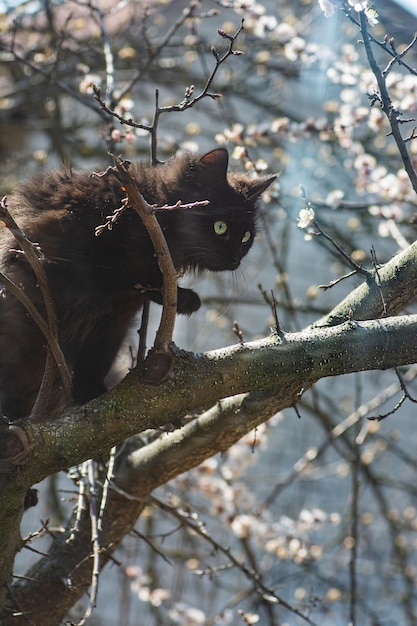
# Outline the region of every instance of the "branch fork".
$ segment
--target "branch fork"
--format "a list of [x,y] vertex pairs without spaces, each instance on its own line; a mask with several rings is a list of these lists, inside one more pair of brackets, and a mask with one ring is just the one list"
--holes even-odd
[[155,216],[154,208],[148,204],[141,194],[136,183],[128,171],[129,163],[118,157],[113,156],[115,164],[113,172],[120,183],[126,191],[129,206],[138,213],[144,224],[152,241],[163,280],[162,291],[163,306],[161,319],[153,347],[149,352],[147,357],[141,365],[140,372],[142,381],[151,384],[160,384],[166,380],[172,367],[175,358],[171,348],[173,343],[172,339],[177,311],[177,274],[171,258],[170,252],[161,228]]

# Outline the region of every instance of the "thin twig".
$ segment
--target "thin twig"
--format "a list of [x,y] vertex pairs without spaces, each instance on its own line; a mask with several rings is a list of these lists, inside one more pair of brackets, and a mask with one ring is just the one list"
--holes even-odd
[[280,605],[288,610],[312,626],[316,626],[316,623],[297,609],[292,606],[275,593],[275,591],[266,587],[262,582],[258,573],[250,569],[243,563],[235,557],[229,548],[226,548],[214,539],[207,531],[204,525],[200,522],[195,522],[193,518],[184,511],[178,510],[177,507],[170,506],[154,496],[149,499],[159,508],[167,512],[189,528],[194,533],[200,536],[212,546],[217,551],[225,555],[228,559],[236,567],[254,584],[254,588],[264,601],[273,604]]
[[[41,292],[45,307],[47,324],[33,304],[32,310],[36,309],[37,313],[32,319],[39,324],[40,318],[44,322],[43,327],[47,332],[42,331],[47,339],[48,347],[54,357],[53,361],[47,354],[42,382],[32,412],[33,417],[43,414],[48,401],[53,381],[55,364],[57,368],[62,381],[66,401],[70,400],[72,392],[71,376],[68,369],[65,358],[59,346],[58,339],[58,322],[55,304],[49,286],[48,280],[40,258],[41,253],[36,245],[29,241],[8,210],[5,196],[0,202],[0,218],[16,240],[35,274]],[[18,292],[13,294],[24,304],[20,296],[25,292],[17,287]],[[10,281],[4,281],[6,288],[10,288]]]
[[395,368],[395,372],[399,381],[401,390],[403,391],[403,394],[399,401],[396,404],[393,409],[383,414],[379,414],[375,416],[369,416],[367,420],[374,421],[381,421],[392,415],[398,411],[398,410],[407,399],[413,403],[417,403],[417,399],[414,398],[409,392],[406,383],[405,379],[399,369],[400,368]]
[[[311,203],[307,196],[305,188],[301,185],[300,188],[301,196],[306,205],[306,211],[313,213],[309,218],[309,223],[301,227],[308,227],[308,234],[311,236],[321,236],[329,242],[336,249],[339,254],[353,269],[355,273],[363,276],[368,283],[371,283],[374,279],[372,273],[365,269],[360,265],[356,263],[350,255],[329,235],[323,230],[317,220]],[[321,285],[320,288],[330,288]]]
[[104,482],[102,489],[98,519],[98,528],[100,532],[102,531],[103,519],[105,513],[108,495],[109,486],[114,477],[114,470],[116,457],[116,453],[117,447],[113,446],[110,451],[109,458],[107,464],[107,470]]
[[351,475],[352,491],[350,511],[350,532],[352,540],[350,548],[349,571],[349,587],[350,591],[349,598],[349,622],[350,626],[356,626],[357,623],[356,618],[357,594],[358,589],[357,580],[358,557],[359,525],[360,473],[360,445],[356,444],[353,451],[351,466],[352,470]]
[[88,5],[97,15],[103,42],[103,52],[105,63],[106,85],[106,96],[109,100],[112,106],[114,106],[114,86],[115,82],[114,77],[114,58],[108,33],[105,25],[104,14],[101,8],[89,1]]
[[368,281],[371,279],[371,273],[356,263],[348,253],[329,235],[322,229],[316,220],[314,220],[314,226],[318,232],[317,233],[331,243],[336,249],[342,257],[353,269],[357,273],[361,275]]
[[[392,38],[386,36],[382,42],[377,39],[368,31],[368,37],[371,42],[378,46],[388,54],[393,57],[393,61],[397,62],[405,68],[406,68],[409,73],[417,76],[417,70],[408,64],[403,59],[404,55],[403,53],[399,54],[394,49],[390,49],[387,44],[392,41]],[[360,22],[353,16],[357,16],[357,12],[353,10],[352,6],[344,2],[344,7],[345,13],[352,23],[360,27]],[[414,37],[412,41],[403,52],[408,52],[410,48],[416,43],[416,37]],[[363,14],[363,11],[359,12]]]
[[53,341],[50,330],[44,319],[26,293],[5,275],[0,272],[0,281],[4,286],[26,309],[43,334],[49,345],[54,356],[55,362],[59,364],[58,366],[61,377],[63,371],[65,372],[64,376],[70,381],[70,377],[66,365],[65,358],[59,345],[56,341]]
[[356,270],[354,270],[350,272],[333,280],[326,284],[322,284],[318,285],[318,288],[323,290],[324,292],[328,289],[330,289],[339,283],[348,278],[349,278],[357,273]]
[[[161,52],[168,44],[172,38],[183,24],[190,18],[193,17],[195,10],[199,7],[199,2],[196,0],[192,0],[189,5],[189,6],[184,9],[179,17],[167,32],[164,38],[156,45],[152,45],[147,36],[145,28],[143,26],[141,36],[147,45],[148,53],[148,59],[146,65],[120,90],[119,101],[127,94],[131,92],[135,84],[141,81],[142,77],[147,73],[155,59],[159,56]],[[146,25],[146,13],[142,24]]]
[[[416,70],[412,68],[407,64],[403,63],[403,59],[408,53],[415,44],[417,40],[417,33],[408,45],[400,52],[397,51],[395,41],[393,37],[386,37],[384,43],[389,43],[392,51],[393,57],[385,68],[382,73],[385,79],[391,70],[393,66],[397,63],[406,67],[411,73],[416,74]],[[385,44],[384,49],[389,52]]]
[[[129,207],[127,197],[122,200],[121,206],[115,209],[111,215],[106,216],[106,220],[104,224],[98,225],[95,229],[95,235],[99,236],[106,230],[112,230],[114,224],[118,221],[121,216]],[[161,206],[156,205],[151,205],[151,207],[156,213],[166,211],[171,211],[177,209],[187,209],[205,206],[209,204],[209,200],[205,200],[182,204],[180,201],[173,205],[166,204]],[[106,173],[101,173],[93,172],[92,176],[102,177],[106,175]]]
[[[80,466],[82,477],[80,483],[80,495],[83,491],[82,506],[78,510],[78,514],[84,507],[84,496],[86,492],[86,487],[88,483],[88,495],[90,514],[91,529],[92,557],[93,565],[91,575],[91,583],[88,606],[81,618],[76,623],[68,621],[65,624],[73,626],[83,626],[91,616],[96,606],[100,571],[100,555],[102,551],[100,545],[99,514],[97,508],[98,496],[96,486],[95,471],[96,473],[96,462],[93,460],[88,460]],[[74,532],[71,532],[71,538],[74,538]]]
[[7,50],[12,54],[15,61],[19,62],[22,66],[26,66],[36,74],[43,76],[48,82],[53,84],[63,92],[67,94],[82,105],[98,114],[103,118],[103,114],[101,110],[97,108],[90,98],[83,97],[80,93],[58,78],[57,78],[50,72],[44,69],[39,65],[31,61],[29,57],[21,55],[14,49],[14,45],[11,45],[10,49]]
[[229,44],[227,49],[221,56],[213,45],[211,51],[215,59],[215,64],[201,91],[198,95],[194,95],[194,85],[190,85],[185,89],[184,98],[180,103],[163,107],[159,107],[159,90],[155,89],[155,104],[153,122],[149,125],[136,122],[131,118],[126,118],[115,111],[111,106],[107,105],[102,96],[100,88],[93,85],[94,97],[99,104],[101,110],[117,119],[121,124],[144,130],[150,133],[151,137],[151,161],[153,165],[159,162],[157,158],[157,134],[159,119],[162,114],[184,111],[192,107],[204,98],[219,99],[221,95],[210,91],[211,86],[219,69],[230,56],[237,56],[243,54],[241,51],[234,49],[235,42],[242,31],[244,27],[244,20],[242,19],[240,26],[232,36],[219,28],[218,31],[219,35],[224,39],[228,40]]
[[380,293],[381,300],[383,309],[382,313],[385,317],[387,314],[387,304],[385,300],[381,285],[381,280],[379,272],[377,260],[376,253],[374,246],[372,246],[370,250],[372,261],[374,268],[376,278],[376,282],[378,286]]
[[132,529],[131,534],[138,537],[139,538],[147,544],[152,550],[156,554],[162,558],[168,565],[172,566],[173,564],[169,559],[164,553],[163,551],[158,549],[146,536],[135,529]]
[[90,508],[91,532],[91,540],[93,552],[93,566],[91,576],[91,584],[89,598],[89,605],[82,619],[78,622],[78,626],[82,626],[91,615],[96,606],[100,569],[100,551],[101,553],[100,542],[99,517],[97,508],[98,496],[96,488],[95,476],[96,464],[94,460],[87,461],[88,467],[89,498]]
[[359,14],[360,20],[360,28],[363,39],[368,62],[377,82],[379,90],[379,94],[374,94],[377,99],[389,122],[391,129],[391,133],[395,141],[404,166],[414,191],[417,193],[417,175],[412,164],[407,148],[406,143],[400,131],[400,113],[395,108],[389,94],[385,78],[380,69],[375,59],[371,45],[371,41],[367,26],[366,16],[362,10]]
[[79,532],[83,514],[86,508],[86,495],[87,491],[86,486],[86,462],[74,469],[77,473],[76,481],[78,484],[78,494],[77,503],[75,507],[75,519],[66,541],[67,543],[71,543],[75,538],[76,533]]
[[235,335],[238,337],[240,346],[241,345],[244,345],[243,334],[242,330],[241,330],[239,325],[237,321],[236,320],[233,322],[233,326],[232,329]]

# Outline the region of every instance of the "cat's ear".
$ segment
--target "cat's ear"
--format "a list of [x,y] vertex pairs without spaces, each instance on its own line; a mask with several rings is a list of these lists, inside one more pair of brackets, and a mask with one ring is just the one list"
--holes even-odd
[[227,173],[229,158],[228,151],[224,148],[217,148],[202,156],[199,161],[199,165],[208,173],[219,182],[227,180]]
[[250,181],[248,199],[254,200],[261,196],[268,187],[277,179],[277,175],[274,176],[255,179]]

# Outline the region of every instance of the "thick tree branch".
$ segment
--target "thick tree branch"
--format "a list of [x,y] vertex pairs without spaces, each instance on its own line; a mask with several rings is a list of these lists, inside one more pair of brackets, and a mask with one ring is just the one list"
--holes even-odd
[[288,406],[293,404],[298,394],[321,378],[368,370],[389,368],[417,362],[417,315],[412,315],[358,323],[352,321],[336,326],[271,337],[254,342],[213,351],[200,356],[178,350],[170,379],[158,388],[139,382],[136,371],[132,371],[116,388],[83,406],[66,410],[59,418],[40,424],[31,424],[29,420],[16,422],[26,431],[33,448],[33,461],[22,469],[16,480],[28,486],[50,474],[87,459],[103,455],[110,447],[143,430],[174,422],[188,412],[226,397],[251,391],[270,390],[278,386],[287,390]]
[[[115,474],[117,478],[110,495],[106,514],[112,522],[104,531],[101,541],[105,549],[101,566],[106,562],[115,546],[132,527],[148,496],[155,488],[220,451],[228,449],[246,433],[278,411],[295,403],[302,392],[323,376],[332,376],[365,369],[382,369],[417,360],[417,315],[370,322],[349,322],[337,327],[288,335],[282,340],[274,337],[250,344],[211,352],[202,357],[186,354],[181,355],[181,368],[174,368],[174,379],[159,389],[151,404],[147,388],[141,387],[141,399],[132,399],[130,407],[125,403],[126,418],[121,425],[124,434],[145,427],[161,424],[161,414],[166,419],[174,419],[203,400],[210,401],[238,390],[264,389],[270,391],[245,393],[219,401],[215,406],[185,426],[123,457]],[[65,543],[65,536],[55,540],[51,553],[29,572],[27,579],[18,582],[13,588],[14,602],[23,608],[26,598],[36,598],[48,588],[55,589],[40,607],[36,600],[30,607],[38,615],[34,623],[45,623],[52,605],[61,607],[62,616],[87,589],[91,570],[90,545],[83,532],[73,542]],[[206,392],[203,397],[187,393],[187,381],[199,379],[203,371]],[[76,415],[74,433],[94,416],[96,400],[85,407],[85,417]],[[116,409],[120,389],[110,393],[107,401]],[[147,424],[143,423],[144,415],[138,422],[128,414],[132,411],[141,414],[143,409],[147,416]],[[135,382],[132,374],[126,383],[131,389]],[[59,582],[65,579],[71,580],[71,585],[64,586]],[[57,436],[66,427],[62,423],[56,431]],[[9,621],[15,626],[25,621]],[[170,400],[173,408],[167,413]]]
[[[15,475],[2,475],[2,498],[11,504],[0,512],[0,544],[10,548],[0,552],[0,584],[8,583],[14,553],[20,546],[19,533],[8,534],[7,529],[18,528],[21,515],[21,504],[27,487],[56,471],[106,453],[110,447],[135,433],[180,419],[188,412],[217,402],[214,407],[184,427],[168,435],[161,440],[132,453],[119,470],[117,478],[119,488],[133,494],[134,512],[129,505],[123,514],[120,502],[108,511],[109,519],[115,516],[119,523],[118,538],[103,536],[101,545],[120,541],[140,512],[144,499],[158,485],[196,465],[217,452],[228,448],[246,433],[280,410],[295,404],[300,394],[322,377],[372,369],[384,369],[417,361],[417,316],[389,318],[378,321],[356,323],[353,319],[382,313],[381,287],[392,314],[415,296],[416,272],[416,243],[378,270],[379,284],[366,284],[353,291],[331,315],[317,323],[322,326],[349,318],[353,320],[328,328],[318,328],[280,337],[274,336],[260,341],[197,355],[176,350],[176,360],[170,379],[156,388],[139,381],[135,370],[116,389],[82,407],[70,408],[59,418],[49,423],[37,424],[21,421],[33,449],[33,458]],[[74,563],[80,563],[85,552],[86,566],[75,568],[80,577],[79,598],[90,583],[89,541],[83,550],[77,540],[68,551],[68,575],[73,576]],[[55,560],[44,562],[35,577],[40,581],[44,574],[49,587]],[[31,593],[26,585],[22,592],[25,597],[39,597]],[[122,515],[126,515],[126,523],[119,522]],[[68,600],[68,609],[76,597]]]
[[353,291],[328,314],[312,324],[314,328],[337,325],[349,319],[359,320],[374,319],[384,316],[384,304],[385,302],[387,315],[393,315],[402,310],[406,306],[417,299],[416,287],[417,283],[417,241],[405,250],[396,255],[380,268],[374,282],[365,282]]

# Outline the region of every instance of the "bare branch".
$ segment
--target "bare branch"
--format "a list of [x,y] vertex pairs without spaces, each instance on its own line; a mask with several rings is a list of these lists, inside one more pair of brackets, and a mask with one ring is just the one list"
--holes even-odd
[[197,521],[184,511],[179,510],[175,507],[166,504],[153,495],[150,500],[159,508],[167,512],[189,528],[194,533],[200,536],[207,542],[217,551],[224,555],[233,566],[239,569],[254,586],[254,591],[260,595],[262,600],[268,603],[282,605],[290,612],[298,616],[304,622],[312,626],[316,626],[316,622],[314,622],[307,616],[284,600],[281,596],[278,596],[274,590],[267,587],[263,584],[261,577],[258,573],[253,571],[243,562],[235,557],[232,551],[228,548],[226,548],[211,536],[202,522]]
[[[416,41],[416,37],[414,37],[408,46],[399,54],[395,48],[395,40],[387,35],[384,38],[382,42],[377,39],[368,31],[368,37],[370,41],[378,46],[391,56],[393,62],[397,62],[405,68],[410,73],[417,76],[417,70],[404,61],[404,57],[414,45]],[[360,27],[361,23],[354,16],[358,14],[353,10],[352,6],[344,2],[344,9],[347,16],[351,22]],[[361,10],[359,14],[362,18],[363,11]]]
[[160,383],[165,379],[171,367],[174,358],[170,349],[177,311],[177,276],[164,235],[155,216],[153,208],[145,201],[133,179],[128,172],[128,167],[122,159],[115,158],[116,169],[115,173],[120,182],[126,190],[129,206],[137,212],[145,225],[153,244],[158,263],[163,279],[162,295],[163,299],[163,307],[161,319],[153,347],[143,365],[143,377],[150,383]]
[[414,191],[417,193],[417,174],[414,168],[407,149],[406,143],[400,131],[400,112],[396,110],[390,97],[386,83],[385,76],[381,71],[375,59],[372,48],[365,15],[363,11],[359,12],[360,19],[360,27],[367,57],[370,67],[377,81],[379,90],[378,99],[391,127],[392,135],[396,143],[398,150]]
[[103,99],[100,90],[97,86],[93,86],[95,97],[100,106],[100,109],[117,119],[122,124],[148,131],[151,136],[151,160],[152,164],[158,164],[157,153],[157,134],[159,119],[162,114],[185,111],[192,107],[205,98],[217,99],[221,97],[219,93],[212,93],[210,89],[219,69],[228,58],[233,55],[237,56],[242,54],[242,52],[234,49],[236,41],[243,29],[244,25],[243,18],[240,26],[233,35],[228,34],[221,30],[218,31],[220,36],[229,41],[229,46],[223,55],[219,55],[215,48],[212,46],[212,52],[216,60],[215,65],[206,81],[204,86],[198,95],[194,95],[194,85],[188,86],[185,91],[184,98],[179,104],[162,107],[159,106],[159,90],[155,89],[155,104],[153,122],[149,125],[135,122],[132,118],[126,118],[115,111],[112,107],[107,105]]
[[[149,57],[146,64],[126,85],[126,86],[120,90],[119,100],[131,91],[134,85],[139,82],[149,69],[156,58],[160,55],[161,51],[165,48],[179,29],[189,18],[193,17],[194,14],[199,5],[198,0],[191,0],[189,6],[184,9],[178,19],[174,23],[160,42],[155,46],[152,45],[147,38],[145,40],[147,43]],[[145,31],[144,26],[146,22],[143,21],[142,36]]]
[[[15,238],[36,276],[45,306],[47,323],[44,322],[36,308],[32,303],[28,306],[28,299],[20,288],[11,286],[11,281],[2,279],[7,289],[12,289],[13,293],[28,310],[33,313],[33,318],[40,327],[46,338],[54,359],[63,384],[64,392],[68,402],[71,397],[72,390],[71,376],[68,370],[65,358],[59,346],[58,339],[58,324],[55,304],[49,288],[47,277],[40,259],[41,252],[33,243],[29,241],[7,209],[6,197],[0,201],[0,218]],[[35,404],[32,410],[33,417],[43,416],[45,407],[47,403],[52,385],[54,373],[53,361],[47,355],[43,379]]]

